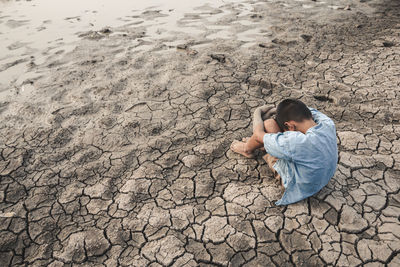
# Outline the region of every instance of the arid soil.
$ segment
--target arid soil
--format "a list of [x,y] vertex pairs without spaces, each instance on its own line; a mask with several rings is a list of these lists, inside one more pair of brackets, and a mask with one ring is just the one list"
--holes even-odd
[[[138,45],[145,45],[143,27],[128,27],[85,33],[73,51],[38,65],[32,63],[31,70],[41,75],[14,88],[8,98],[1,98],[0,110],[0,266],[326,266],[400,266],[400,6],[398,1],[375,1],[369,5],[373,13],[341,10],[322,21],[294,14],[281,15],[282,24],[274,24],[271,40],[244,47],[241,40],[228,39],[209,40],[198,38],[170,46],[165,39],[154,48],[140,51]],[[282,193],[259,152],[257,159],[247,159],[228,150],[231,141],[251,134],[251,114],[256,107],[263,104],[275,105],[287,97],[299,98],[331,117],[336,123],[340,155],[338,170],[327,186],[313,197],[290,206],[275,206]],[[272,10],[260,8],[248,15],[248,19],[264,19]]]

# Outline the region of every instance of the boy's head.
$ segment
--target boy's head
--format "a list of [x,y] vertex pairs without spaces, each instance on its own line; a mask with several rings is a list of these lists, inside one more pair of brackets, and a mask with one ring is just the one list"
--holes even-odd
[[285,131],[288,130],[292,131],[296,129],[296,125],[304,121],[304,120],[308,120],[312,119],[312,115],[310,111],[306,105],[302,101],[294,99],[286,99],[279,103],[277,109],[276,120],[280,128]]

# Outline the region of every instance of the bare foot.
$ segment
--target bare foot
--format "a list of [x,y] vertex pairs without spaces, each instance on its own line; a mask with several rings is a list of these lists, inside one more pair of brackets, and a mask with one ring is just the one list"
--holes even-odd
[[231,150],[244,156],[248,158],[254,158],[254,155],[251,153],[246,152],[245,149],[246,144],[247,143],[236,140],[234,140],[230,146]]

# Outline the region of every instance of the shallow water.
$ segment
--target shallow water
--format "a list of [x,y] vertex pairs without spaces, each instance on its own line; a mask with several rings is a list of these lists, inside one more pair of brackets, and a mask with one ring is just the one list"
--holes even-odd
[[[170,31],[176,31],[194,34],[199,34],[203,32],[195,28],[200,25],[193,25],[189,22],[183,27],[177,24],[178,19],[184,19],[184,14],[193,11],[195,7],[203,6],[212,9],[227,2],[220,0],[215,1],[203,0],[180,1],[176,0],[153,0],[143,1],[121,0],[116,1],[106,0],[67,0],[4,1],[0,2],[0,34],[1,38],[0,47],[0,83],[4,85],[18,78],[25,68],[25,64],[29,61],[31,56],[35,57],[36,61],[40,61],[42,57],[55,50],[66,52],[74,48],[69,44],[79,39],[79,33],[94,30],[99,30],[105,27],[115,27],[128,24],[149,27],[147,36],[159,38],[160,27],[166,28]],[[14,64],[17,60],[23,58],[20,63]],[[15,66],[9,67],[10,63]],[[209,16],[210,12],[205,14]]]
[[[107,0],[49,0],[15,1],[0,0],[0,92],[9,89],[9,85],[13,83],[20,83],[30,75],[27,71],[27,64],[41,64],[50,58],[55,60],[74,48],[74,42],[80,39],[79,34],[90,31],[98,31],[106,27],[116,27],[120,26],[143,27],[147,33],[142,39],[147,42],[147,46],[141,46],[140,49],[149,49],[156,40],[163,39],[166,45],[175,45],[188,38],[206,40],[211,41],[215,39],[236,40],[242,41],[244,47],[271,40],[270,26],[279,23],[279,18],[285,15],[280,13],[279,8],[291,13],[295,12],[300,14],[304,12],[309,14],[330,6],[348,3],[348,1],[327,1],[315,2],[307,0],[288,1],[230,0],[192,0],[188,1],[170,0],[119,0],[115,1]],[[270,17],[263,19],[261,24],[259,18],[252,16],[261,8],[265,8],[267,4],[271,5]]]

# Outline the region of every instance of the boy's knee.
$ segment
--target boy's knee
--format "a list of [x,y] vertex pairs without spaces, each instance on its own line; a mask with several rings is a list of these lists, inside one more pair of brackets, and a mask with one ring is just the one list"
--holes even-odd
[[274,119],[268,119],[264,121],[264,127],[267,133],[277,133],[281,131],[281,130],[278,125]]

